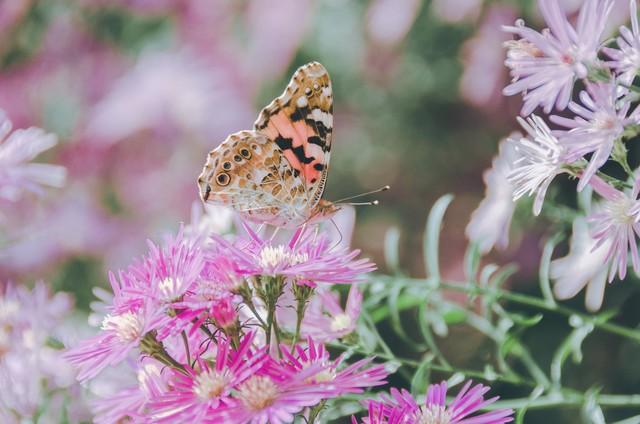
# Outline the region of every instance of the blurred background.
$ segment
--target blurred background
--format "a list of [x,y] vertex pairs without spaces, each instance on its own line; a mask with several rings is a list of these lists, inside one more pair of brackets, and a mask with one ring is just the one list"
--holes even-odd
[[[38,126],[58,135],[59,145],[38,159],[66,166],[69,175],[64,189],[49,189],[44,197],[0,204],[0,279],[30,284],[43,277],[56,289],[75,294],[77,307],[87,311],[94,286],[106,286],[108,270],[117,270],[145,251],[146,238],[155,239],[189,221],[193,203],[199,201],[195,181],[209,152],[231,132],[251,128],[259,110],[283,90],[295,68],[311,60],[321,61],[330,72],[334,86],[335,135],[326,198],[332,200],[390,184],[393,190],[380,195],[381,206],[360,208],[352,242],[385,269],[383,257],[384,235],[391,227],[400,230],[401,266],[411,276],[424,276],[421,247],[425,219],[432,202],[447,192],[457,196],[444,221],[442,251],[443,275],[461,279],[465,245],[464,227],[483,195],[482,171],[489,167],[499,140],[514,129],[521,99],[502,97],[501,90],[508,82],[502,44],[508,37],[499,28],[521,16],[534,26],[541,24],[534,1],[432,0],[326,0],[229,1],[193,0],[12,0],[0,2],[0,106],[18,128]],[[579,390],[598,382],[605,391],[625,393],[638,388],[639,372],[604,367],[625,356],[640,353],[622,344],[609,344],[605,337],[590,339],[589,373],[576,373],[573,380]],[[490,258],[501,263],[517,261],[520,271],[511,284],[520,290],[535,291],[544,221],[534,233],[520,234],[517,225],[530,219],[529,208],[516,214],[510,249]],[[445,341],[445,351],[456,354],[458,363],[479,362],[483,344],[463,332]],[[538,340],[543,363],[551,354],[544,347],[567,322],[547,320],[527,337],[535,346]],[[611,30],[627,20],[628,1],[617,0]],[[506,397],[528,394],[506,386],[496,388]],[[573,15],[582,2],[578,0],[560,2]],[[548,419],[548,414],[531,412],[531,422]],[[618,295],[627,299],[629,288]],[[581,298],[573,306],[583,309]]]

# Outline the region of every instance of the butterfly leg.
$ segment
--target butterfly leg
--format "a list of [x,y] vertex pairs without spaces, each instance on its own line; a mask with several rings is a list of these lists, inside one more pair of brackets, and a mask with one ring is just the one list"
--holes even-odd
[[280,227],[275,227],[274,231],[270,238],[270,244],[274,240],[280,229]]

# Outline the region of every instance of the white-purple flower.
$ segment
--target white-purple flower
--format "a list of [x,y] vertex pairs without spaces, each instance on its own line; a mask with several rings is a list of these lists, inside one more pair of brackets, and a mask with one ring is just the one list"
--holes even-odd
[[470,221],[466,228],[466,235],[471,241],[476,242],[483,253],[489,252],[495,246],[501,249],[507,248],[509,238],[509,230],[514,210],[516,205],[513,199],[514,186],[508,178],[514,167],[519,157],[516,145],[512,140],[521,138],[520,133],[512,133],[509,138],[501,141],[499,145],[499,152],[492,162],[492,168],[483,173],[483,179],[486,187],[485,196],[478,207],[473,213]]
[[568,21],[557,0],[539,0],[538,5],[548,27],[541,32],[525,27],[523,20],[517,20],[515,25],[504,27],[505,31],[516,34],[520,39],[506,43],[508,50],[505,64],[509,69],[513,79],[511,84],[504,88],[503,93],[507,95],[524,94],[524,104],[521,112],[523,116],[528,115],[541,105],[548,114],[554,106],[559,110],[565,109],[570,100],[575,79],[585,79],[591,66],[598,61],[597,54],[600,47],[607,18],[612,6],[612,0],[586,0],[581,9],[575,27]]
[[569,253],[564,257],[551,261],[549,273],[554,282],[553,290],[556,298],[560,300],[568,299],[575,296],[586,287],[585,304],[588,310],[594,312],[600,309],[603,300],[609,266],[608,255],[610,242],[606,242],[597,247],[597,240],[591,237],[586,219],[581,217],[574,220]]
[[589,221],[592,227],[591,234],[597,242],[594,249],[605,244],[609,245],[607,252],[606,261],[612,260],[608,278],[611,282],[617,273],[620,279],[624,279],[626,275],[629,255],[630,255],[633,268],[636,273],[640,271],[640,261],[636,236],[640,236],[640,203],[638,196],[640,189],[640,178],[636,178],[633,188],[630,193],[617,190],[595,175],[590,179],[590,184],[597,193],[604,198],[599,208],[589,216]]
[[628,85],[632,83],[640,68],[640,28],[638,22],[636,0],[630,0],[631,30],[624,26],[619,27],[620,36],[616,38],[616,42],[619,49],[604,47],[603,50],[612,60],[607,63],[609,67],[617,72],[621,81]]
[[42,193],[42,186],[61,187],[64,183],[66,176],[66,170],[63,166],[40,163],[30,163],[33,159],[41,153],[51,148],[57,144],[56,136],[34,127],[12,131],[12,124],[3,111],[0,110],[0,199],[14,201],[18,200],[22,193],[26,191],[38,194]]
[[551,121],[570,130],[556,134],[566,150],[565,155],[565,162],[573,162],[588,154],[593,153],[588,165],[581,176],[578,186],[578,191],[582,190],[588,183],[590,179],[608,159],[612,151],[615,140],[622,136],[626,126],[637,120],[634,114],[628,115],[631,103],[620,98],[620,93],[616,84],[587,84],[587,90],[580,92],[579,97],[581,104],[571,101],[568,108],[577,115],[572,119],[559,116],[550,116]]
[[543,204],[547,189],[554,178],[560,173],[564,172],[562,168],[564,164],[563,159],[565,150],[543,120],[537,116],[533,115],[526,119],[517,118],[530,137],[517,137],[508,139],[516,145],[516,150],[520,156],[513,164],[513,169],[507,177],[514,187],[513,199],[516,200],[525,195],[535,195],[533,210],[535,215],[539,215]]

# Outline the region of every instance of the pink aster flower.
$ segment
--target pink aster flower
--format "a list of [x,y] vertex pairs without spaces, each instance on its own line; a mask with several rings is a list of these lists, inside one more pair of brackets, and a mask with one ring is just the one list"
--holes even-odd
[[358,289],[356,285],[352,285],[350,289],[345,308],[340,305],[338,293],[328,290],[318,290],[317,296],[313,298],[306,312],[302,325],[302,334],[308,335],[312,337],[317,341],[330,341],[342,338],[355,331],[362,305],[362,292]]
[[318,389],[325,391],[323,399],[335,398],[346,393],[361,393],[367,388],[381,385],[386,383],[385,379],[389,373],[383,365],[368,366],[375,358],[366,358],[349,365],[343,369],[338,370],[344,358],[344,354],[332,361],[323,344],[317,343],[309,336],[306,346],[295,345],[294,354],[290,353],[288,346],[282,345],[281,350],[283,357],[283,365],[293,373],[300,372],[313,367],[316,371],[315,375],[306,378],[315,384]]
[[17,201],[23,191],[27,191],[39,194],[43,193],[41,186],[60,187],[64,184],[66,176],[66,170],[63,166],[29,162],[39,154],[51,148],[57,144],[57,139],[55,135],[47,133],[41,129],[33,127],[26,129],[22,129],[11,132],[12,124],[3,111],[0,111],[0,199],[5,199],[11,201]]
[[588,165],[581,177],[578,187],[578,191],[582,190],[600,167],[608,160],[614,145],[614,141],[622,135],[626,126],[638,120],[635,116],[627,116],[631,105],[628,101],[619,102],[618,86],[614,84],[587,84],[587,91],[582,91],[579,96],[582,105],[572,101],[568,104],[569,109],[577,115],[573,120],[559,116],[550,116],[551,121],[570,130],[557,136],[566,150],[564,159],[568,162],[573,162],[588,154],[593,153]]
[[508,177],[513,170],[520,155],[513,140],[522,138],[519,133],[512,133],[508,138],[500,142],[498,155],[492,160],[492,168],[484,172],[483,177],[485,185],[485,196],[478,207],[473,213],[465,231],[466,235],[471,241],[476,242],[483,253],[487,253],[495,246],[501,249],[505,249],[509,241],[509,231],[516,204],[513,199],[514,187]]
[[298,373],[287,372],[286,368],[273,363],[270,373],[254,374],[238,386],[234,397],[236,401],[235,405],[218,411],[210,416],[209,422],[231,422],[239,424],[249,423],[254,424],[281,424],[293,422],[295,414],[300,413],[303,409],[318,404],[323,398],[326,391],[315,384],[310,378],[319,372],[314,366]]
[[94,377],[107,367],[115,365],[126,359],[130,352],[138,347],[142,339],[147,333],[164,325],[170,320],[163,310],[159,309],[149,300],[144,307],[106,316],[103,321],[101,331],[98,335],[82,341],[76,346],[65,352],[64,357],[79,369],[78,380],[85,381]]
[[409,392],[403,389],[400,391],[394,388],[391,389],[391,398],[386,398],[378,404],[386,411],[387,419],[391,414],[393,418],[388,420],[388,424],[428,423],[449,424],[479,423],[486,424],[501,424],[513,421],[513,409],[499,409],[485,413],[475,414],[479,410],[496,401],[498,397],[487,399],[483,397],[491,388],[478,384],[471,387],[472,382],[468,381],[454,399],[447,404],[446,398],[447,392],[447,386],[446,382],[429,386],[424,404],[420,405],[416,402]]
[[633,188],[630,193],[624,193],[613,188],[597,176],[593,176],[589,183],[597,193],[605,199],[598,209],[588,217],[592,228],[591,235],[597,241],[595,249],[605,244],[609,245],[605,261],[612,260],[608,278],[611,282],[617,273],[620,279],[624,279],[627,271],[628,257],[630,253],[633,268],[636,273],[640,271],[640,261],[636,237],[640,235],[640,203],[638,196],[640,189],[640,177],[636,177]]
[[233,350],[228,340],[218,338],[217,351],[214,365],[209,365],[209,361],[199,360],[196,369],[188,368],[188,375],[172,370],[171,384],[172,390],[162,393],[150,402],[149,407],[152,422],[162,423],[185,422],[200,423],[236,403],[232,396],[232,390],[239,390],[240,385],[258,372],[268,358],[266,354],[266,347],[254,352],[252,348],[254,333],[249,333],[242,340],[237,350]]
[[607,18],[612,6],[612,0],[586,0],[580,10],[576,26],[569,23],[557,0],[539,0],[538,5],[548,27],[540,33],[530,28],[525,27],[523,20],[517,20],[515,26],[503,27],[506,31],[517,35],[521,39],[507,43],[508,51],[505,63],[510,69],[513,82],[502,91],[506,96],[524,92],[524,104],[521,112],[523,116],[529,115],[537,106],[543,106],[545,113],[549,113],[554,105],[559,110],[565,109],[569,102],[575,80],[586,78],[590,66],[597,62],[597,54],[600,47]]
[[526,131],[530,137],[517,137],[509,139],[515,146],[517,152],[520,156],[513,164],[513,168],[508,177],[509,182],[514,185],[513,198],[515,201],[526,194],[530,196],[535,194],[535,199],[533,209],[535,216],[540,213],[548,187],[556,175],[563,172],[563,159],[565,150],[543,120],[537,116],[533,115],[526,120],[518,118],[519,123]]
[[[152,287],[146,294],[150,295],[152,289],[156,294],[160,303],[170,303],[182,297],[186,291],[193,287],[197,280],[204,265],[204,261],[199,238],[193,238],[185,237],[182,226],[176,237],[169,237],[162,248],[148,240],[149,254],[129,268],[129,273],[137,280],[143,282],[142,291],[147,287]],[[134,288],[129,288],[129,292],[135,292]],[[139,295],[144,296],[145,292],[138,292]]]
[[332,248],[328,239],[304,227],[297,230],[287,244],[274,244],[271,240],[262,238],[245,224],[245,229],[249,235],[250,239],[246,240],[239,238],[233,244],[221,237],[213,235],[214,239],[218,241],[219,254],[232,257],[236,262],[241,273],[248,275],[284,276],[296,280],[298,284],[304,284],[312,286],[319,282],[335,284],[340,283],[352,283],[359,280],[360,275],[375,270],[375,265],[367,259],[354,259],[360,254],[359,250],[350,251],[346,248]]
[[627,85],[631,84],[640,69],[640,28],[638,22],[636,0],[629,0],[630,9],[631,23],[632,27],[631,30],[624,26],[619,27],[620,35],[616,40],[619,49],[604,47],[603,50],[612,60],[607,62],[608,66],[615,70],[619,75],[620,80]]

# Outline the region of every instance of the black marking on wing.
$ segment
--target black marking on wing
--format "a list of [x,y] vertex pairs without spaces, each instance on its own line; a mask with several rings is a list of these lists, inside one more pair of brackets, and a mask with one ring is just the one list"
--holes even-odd
[[311,156],[312,157],[307,157],[304,150],[304,146],[300,145],[291,149],[298,160],[303,164],[307,164],[312,163],[315,159],[315,157]]

